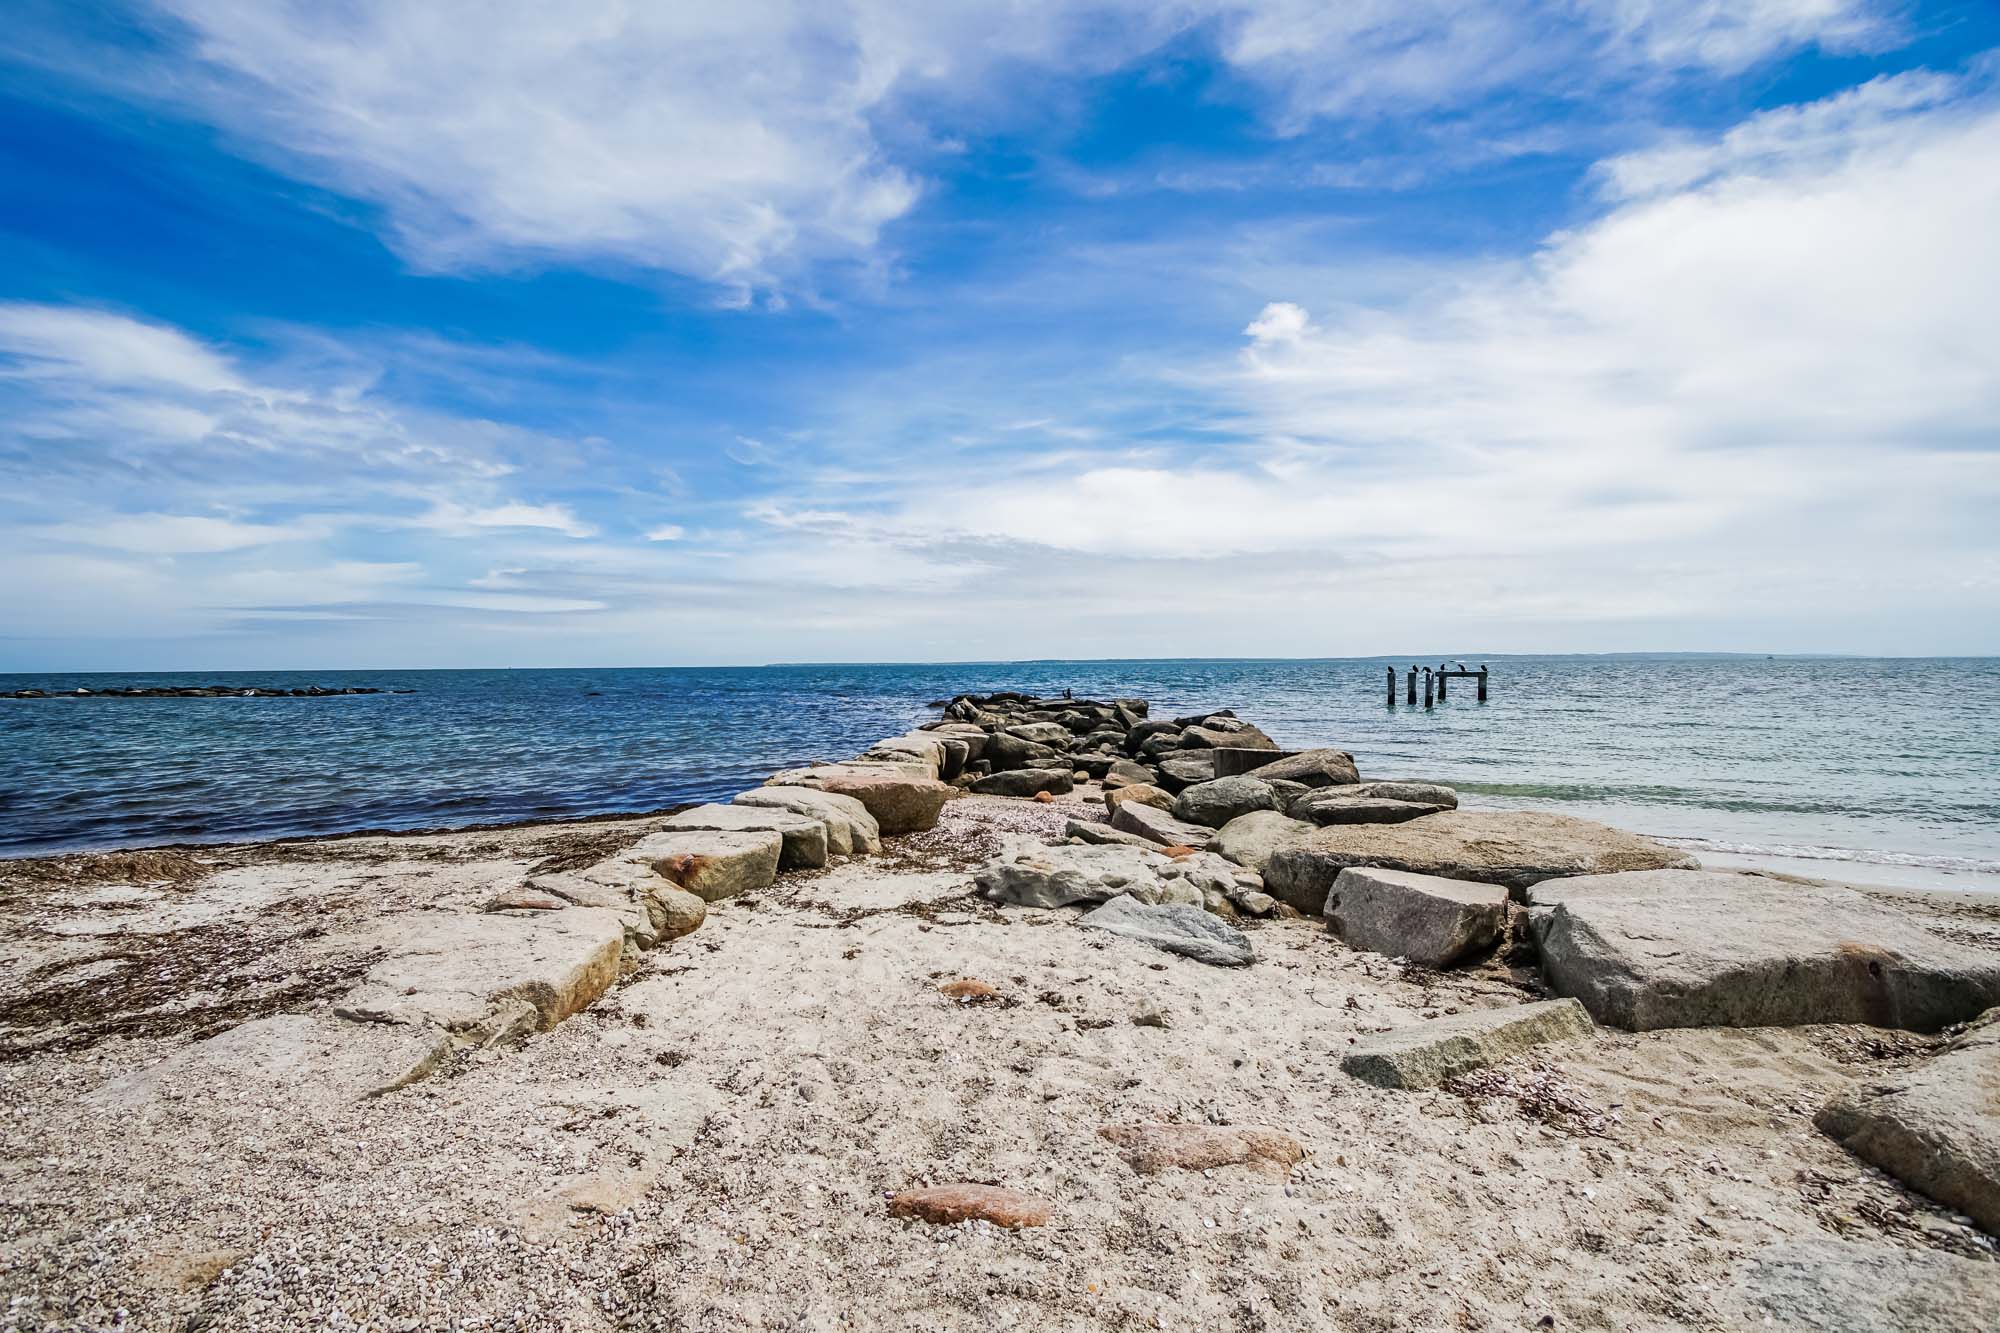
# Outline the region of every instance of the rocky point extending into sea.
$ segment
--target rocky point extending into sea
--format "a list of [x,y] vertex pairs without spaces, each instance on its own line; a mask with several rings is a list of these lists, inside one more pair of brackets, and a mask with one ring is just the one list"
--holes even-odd
[[1156,719],[1144,699],[1044,699],[1006,692],[939,701],[941,716],[846,759],[801,765],[724,801],[653,817],[0,863],[9,956],[0,961],[8,1327],[967,1327],[1741,1327],[1991,1329],[2000,1317],[2000,905],[1715,870],[1648,838],[1557,814],[1461,809],[1456,792],[1419,774],[1363,774],[1341,749],[1292,750],[1227,709]]

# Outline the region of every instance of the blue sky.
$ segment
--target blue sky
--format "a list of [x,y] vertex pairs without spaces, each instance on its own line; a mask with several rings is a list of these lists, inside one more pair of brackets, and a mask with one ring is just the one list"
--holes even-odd
[[2000,653],[2000,8],[1861,0],[1418,0],[650,5],[182,0],[85,6],[27,0],[0,43],[0,670],[665,664],[769,661],[1645,650]]

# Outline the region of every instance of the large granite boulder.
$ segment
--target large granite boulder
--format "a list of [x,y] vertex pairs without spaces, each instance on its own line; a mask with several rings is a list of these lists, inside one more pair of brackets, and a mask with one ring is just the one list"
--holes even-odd
[[818,819],[826,826],[829,854],[843,856],[868,854],[880,851],[880,830],[878,822],[861,802],[851,797],[805,787],[761,787],[735,795],[732,803],[740,806],[784,810]]
[[1203,750],[1189,753],[1182,753],[1158,760],[1159,785],[1176,793],[1188,787],[1213,780],[1216,776],[1212,754]]
[[1246,966],[1257,959],[1247,937],[1200,907],[1186,904],[1148,905],[1132,896],[1119,896],[1086,914],[1078,923],[1085,928],[1105,931],[1145,943],[1161,950],[1217,966]]
[[1927,931],[1904,910],[1884,905],[1854,890],[1740,873],[1662,870],[1556,879],[1529,890],[1529,924],[1540,949],[1544,974],[1556,993],[1578,997],[1599,1021],[1630,1029],[1847,1023],[1932,1031],[2000,1004],[2000,953],[1953,942]]
[[1121,845],[1043,845],[1032,838],[1006,838],[1000,854],[976,873],[975,882],[982,895],[995,902],[1051,909],[1077,903],[1097,903],[1126,893],[1156,903],[1161,895],[1158,868],[1168,860],[1160,853]]
[[954,795],[956,789],[923,773],[887,765],[841,764],[786,771],[767,780],[766,786],[798,786],[856,798],[876,820],[882,834],[895,835],[926,830],[934,826],[943,803]]
[[1111,827],[1108,823],[1100,823],[1071,819],[1065,823],[1065,838],[1070,841],[1101,845],[1118,845],[1133,846],[1153,851],[1159,851],[1159,845],[1144,837]]
[[1818,1127],[1855,1154],[1943,1204],[1971,1216],[1988,1231],[2000,1235],[2000,1010],[1991,1010],[1942,1053],[1926,1063],[1833,1100],[1815,1117]]
[[1037,722],[1011,726],[1004,729],[1007,735],[1032,743],[1040,744],[1055,749],[1067,749],[1073,744],[1074,734],[1069,728],[1057,722]]
[[1317,829],[1313,826],[1272,811],[1255,811],[1230,820],[1208,841],[1207,848],[1234,862],[1262,873],[1277,851],[1303,845]]
[[1437,968],[1447,967],[1498,942],[1504,927],[1509,896],[1505,887],[1377,868],[1348,868],[1338,876],[1324,907],[1326,917],[1349,946]]
[[1319,825],[1400,823],[1439,812],[1443,807],[1388,799],[1346,795],[1341,788],[1320,788],[1300,797],[1290,804],[1286,812],[1293,818]]
[[1255,770],[1259,778],[1297,781],[1311,787],[1358,783],[1359,777],[1352,756],[1347,752],[1329,748],[1322,748],[1304,751],[1286,758],[1280,758]]
[[2000,1306],[2000,1262],[1964,1258],[1920,1244],[1873,1239],[1856,1241],[1818,1237],[1757,1247],[1740,1261],[1737,1282],[1722,1299],[1739,1306],[1722,1326],[1741,1329],[1772,1328],[1823,1333],[1992,1333]]
[[621,858],[648,866],[655,874],[710,903],[773,884],[783,846],[783,837],[778,831],[715,831],[690,829],[660,832],[643,838]]
[[1230,746],[1214,747],[1213,760],[1217,777],[1237,776],[1255,771],[1280,759],[1292,757],[1296,752],[1264,748]]
[[1174,796],[1162,788],[1148,783],[1136,783],[1104,790],[1103,800],[1108,812],[1115,814],[1120,807],[1129,803],[1149,806],[1171,812],[1175,801]]
[[1356,784],[1340,784],[1310,789],[1298,795],[1284,807],[1292,817],[1321,825],[1341,823],[1395,823],[1458,807],[1454,789],[1431,783],[1372,782]]
[[1140,835],[1164,846],[1203,848],[1214,834],[1214,830],[1178,820],[1169,812],[1134,801],[1129,801],[1118,806],[1113,813],[1111,823],[1114,828]]
[[737,805],[702,805],[670,816],[663,826],[671,830],[778,832],[782,840],[778,869],[822,868],[827,864],[829,849],[828,826],[820,819],[786,810]]
[[1180,748],[1214,749],[1218,748],[1275,750],[1279,748],[1269,736],[1253,725],[1233,720],[1212,719],[1209,723],[1189,727],[1181,733]]
[[1694,857],[1646,838],[1573,817],[1535,812],[1446,811],[1403,823],[1338,825],[1321,829],[1301,846],[1278,851],[1264,868],[1269,892],[1307,915],[1320,915],[1328,891],[1342,870],[1350,866],[1373,866],[1504,885],[1518,893],[1543,879],[1621,871],[1697,867]]
[[1059,766],[1066,761],[1066,756],[1056,748],[1001,731],[989,737],[983,756],[995,772],[1031,767],[1046,768]]
[[350,1021],[433,1027],[471,1044],[490,1045],[549,1028],[595,1001],[615,980],[625,938],[624,926],[612,912],[573,906],[559,911],[517,915],[423,913],[421,919],[393,918],[385,926],[388,953],[368,970],[362,982],[335,1003],[335,1014]]
[[1468,1012],[1409,1024],[1360,1037],[1342,1058],[1342,1069],[1355,1078],[1383,1088],[1418,1089],[1433,1087],[1447,1079],[1503,1060],[1544,1043],[1588,1036],[1592,1030],[1590,1019],[1574,999],[1557,1000]]
[[962,770],[969,756],[969,745],[965,740],[933,732],[918,732],[878,741],[859,757],[862,762],[883,762],[921,765],[928,776],[947,781]]
[[1187,787],[1178,794],[1173,811],[1176,817],[1186,822],[1219,828],[1238,816],[1260,810],[1277,810],[1280,802],[1271,786],[1253,777],[1238,776],[1217,779]]
[[1107,764],[1103,772],[1097,775],[1109,789],[1152,783],[1153,772],[1143,766],[1126,759],[1114,759]]
[[970,788],[973,793],[1025,798],[1044,792],[1058,794],[1072,792],[1074,780],[1073,771],[1067,768],[1044,769],[1030,768],[997,772],[973,781]]

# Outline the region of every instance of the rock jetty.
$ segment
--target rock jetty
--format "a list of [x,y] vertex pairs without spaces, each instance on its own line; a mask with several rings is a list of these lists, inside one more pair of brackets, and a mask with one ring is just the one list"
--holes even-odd
[[388,694],[413,694],[415,689],[351,686],[334,688],[314,685],[299,687],[214,685],[199,686],[112,686],[51,691],[30,687],[0,694],[0,698],[28,700],[33,699],[305,698],[320,698]]
[[[901,734],[666,817],[235,849],[230,867],[154,885],[54,873],[0,885],[16,948],[0,965],[0,1051],[10,1076],[0,1151],[18,1224],[0,1261],[24,1327],[425,1327],[447,1308],[467,1326],[572,1327],[579,1309],[609,1326],[805,1325],[821,1309],[856,1327],[1114,1326],[1297,1327],[1838,1326],[1841,1309],[1870,1310],[1862,1326],[1988,1329],[2000,1304],[2000,915],[1918,919],[1865,890],[1701,869],[1679,849],[1580,819],[1461,807],[1457,793],[1420,775],[1364,773],[1345,749],[1295,748],[1226,710],[1157,719],[1146,701],[1000,694],[957,696]],[[145,1000],[91,1027],[74,1015]]]

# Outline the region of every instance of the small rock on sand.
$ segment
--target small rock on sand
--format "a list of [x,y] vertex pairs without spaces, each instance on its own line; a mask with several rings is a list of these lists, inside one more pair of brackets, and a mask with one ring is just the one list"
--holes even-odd
[[1043,1226],[1049,1221],[1053,1210],[1049,1203],[1030,1194],[1004,1187],[974,1183],[954,1183],[904,1191],[889,1200],[888,1211],[894,1217],[914,1218],[937,1225],[951,1225],[970,1220],[983,1220],[1002,1227]]
[[1265,1127],[1166,1123],[1103,1126],[1099,1135],[1119,1146],[1126,1161],[1141,1174],[1154,1174],[1168,1169],[1201,1170],[1240,1165],[1267,1179],[1284,1180],[1305,1154],[1297,1141],[1283,1132]]
[[1001,999],[1001,992],[990,983],[974,978],[961,978],[938,986],[938,993],[949,999],[970,1004],[992,1002]]

